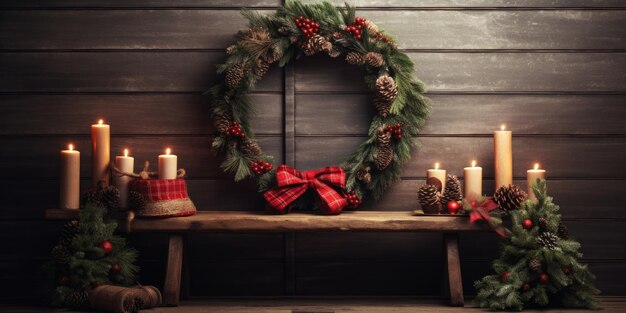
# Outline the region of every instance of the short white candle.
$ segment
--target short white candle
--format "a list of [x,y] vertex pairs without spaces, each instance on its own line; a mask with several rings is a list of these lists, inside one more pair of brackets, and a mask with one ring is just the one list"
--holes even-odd
[[536,183],[537,179],[545,179],[546,170],[540,169],[539,168],[539,163],[535,163],[534,168],[532,169],[527,170],[527,188],[528,198],[532,201],[536,203],[538,201],[533,191],[533,186],[537,184]]
[[[132,178],[129,176],[114,172],[113,175],[113,183],[116,188],[118,188],[120,195],[120,206],[125,209],[128,208],[128,186]],[[116,156],[115,160],[115,164],[116,168],[122,172],[129,173],[134,173],[134,158],[128,156],[129,152],[129,149],[124,149],[124,156]]]
[[500,187],[509,185],[513,183],[512,166],[513,161],[512,158],[512,132],[505,130],[505,125],[502,125],[500,131],[494,131],[494,147],[495,181],[495,186],[496,190]]
[[69,144],[67,150],[62,150],[60,154],[60,189],[59,208],[64,209],[78,209],[80,206],[80,152],[74,149],[73,145]]
[[171,149],[167,148],[164,155],[159,155],[158,164],[158,171],[159,179],[176,179],[177,173],[177,156],[172,154],[171,153]]
[[445,190],[446,176],[446,170],[440,169],[439,170],[440,163],[438,162],[434,164],[434,169],[428,169],[427,172],[427,181],[428,183],[428,178],[434,178],[438,179],[441,183],[441,188],[440,192],[442,192]]
[[104,181],[108,186],[110,178],[109,175],[110,151],[110,125],[104,124],[102,119],[100,119],[97,124],[93,124],[91,127],[92,153],[92,187],[95,191],[100,181]]
[[475,166],[477,161],[473,160],[470,167],[464,167],[464,196],[465,198],[478,200],[482,195],[482,167]]

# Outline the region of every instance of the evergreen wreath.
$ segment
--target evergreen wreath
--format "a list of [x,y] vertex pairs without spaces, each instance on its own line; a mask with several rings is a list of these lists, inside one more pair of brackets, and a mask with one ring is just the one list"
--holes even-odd
[[[342,57],[350,64],[362,67],[365,72],[365,83],[374,92],[373,101],[378,113],[373,119],[369,128],[368,137],[341,165],[345,175],[345,188],[341,191],[352,207],[356,207],[368,193],[378,199],[393,182],[399,179],[402,167],[410,158],[415,136],[423,125],[429,113],[428,101],[423,95],[424,85],[413,76],[414,64],[407,55],[398,49],[394,40],[372,22],[356,16],[354,7],[338,8],[328,2],[306,5],[296,0],[290,0],[271,15],[245,10],[241,13],[249,20],[249,29],[238,32],[236,43],[225,50],[229,56],[225,63],[218,65],[218,73],[222,74],[219,82],[207,91],[216,133],[212,146],[215,151],[226,156],[221,166],[224,171],[234,173],[235,182],[253,176],[260,192],[265,192],[276,185],[276,170],[272,164],[272,157],[262,152],[250,127],[249,118],[255,111],[248,94],[273,64],[282,67],[303,55],[308,56],[324,53],[333,58]],[[307,197],[299,197],[297,206],[306,206]]]

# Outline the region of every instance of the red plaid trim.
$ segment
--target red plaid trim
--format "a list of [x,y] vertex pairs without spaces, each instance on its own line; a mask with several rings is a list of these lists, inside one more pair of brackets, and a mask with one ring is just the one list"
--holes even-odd
[[136,191],[143,195],[144,199],[149,202],[153,201],[172,200],[184,198],[188,198],[186,183],[184,179],[161,179],[157,180],[135,180],[130,183],[130,190]]
[[347,200],[338,193],[333,187],[337,187],[341,189],[345,189],[345,173],[341,167],[327,167],[314,171],[310,171],[300,172],[293,168],[281,164],[277,169],[276,175],[277,181],[277,185],[263,194],[270,207],[279,212],[284,212],[287,207],[294,201],[305,193],[308,188],[313,188],[317,195],[316,199],[319,209],[325,214],[339,214],[344,207],[347,206]]

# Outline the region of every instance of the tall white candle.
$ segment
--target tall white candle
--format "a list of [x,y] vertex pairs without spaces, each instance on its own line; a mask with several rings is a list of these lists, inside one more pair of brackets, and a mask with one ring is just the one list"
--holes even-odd
[[159,179],[175,179],[177,175],[177,156],[172,154],[171,153],[171,149],[167,147],[165,155],[159,155],[158,164],[158,171]]
[[466,198],[479,199],[482,195],[482,167],[476,167],[476,160],[472,160],[471,167],[464,167],[464,197]]
[[512,184],[513,180],[512,169],[512,132],[505,130],[505,125],[502,125],[500,131],[494,131],[494,153],[495,175],[495,185],[496,191],[500,186]]
[[60,154],[60,187],[59,208],[64,209],[78,209],[80,206],[80,152],[74,149],[73,145],[70,143],[67,150],[62,150]]
[[444,192],[442,191],[445,190],[446,176],[446,170],[440,169],[439,168],[440,164],[441,163],[437,162],[434,167],[436,168],[432,169],[428,169],[427,172],[427,184],[430,178],[434,178],[438,179],[441,183],[441,188],[440,192]]
[[[125,209],[128,208],[128,186],[132,178],[129,176],[124,175],[114,172],[113,175],[113,182],[114,186],[118,188],[120,195],[120,206]],[[128,149],[124,149],[124,156],[116,156],[115,161],[115,165],[121,172],[130,173],[134,173],[134,158],[128,156],[129,152]]]
[[110,151],[110,125],[104,124],[102,119],[100,119],[97,124],[93,124],[91,127],[92,153],[92,189],[97,189],[99,181],[103,180],[108,186],[110,178],[109,175]]
[[533,191],[533,186],[537,184],[536,183],[537,179],[545,179],[546,175],[546,170],[540,169],[539,168],[539,164],[535,162],[534,168],[532,169],[527,170],[527,188],[528,198],[532,201],[536,203],[538,201]]

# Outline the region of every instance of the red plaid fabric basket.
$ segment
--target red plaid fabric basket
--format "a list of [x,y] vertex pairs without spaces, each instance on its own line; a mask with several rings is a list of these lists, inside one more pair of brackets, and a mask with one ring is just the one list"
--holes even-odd
[[155,179],[151,180],[135,180],[129,183],[129,190],[137,192],[142,195],[146,205],[142,208],[133,208],[137,210],[137,216],[150,217],[161,217],[188,216],[196,213],[196,207],[188,196],[186,182],[184,179]]

